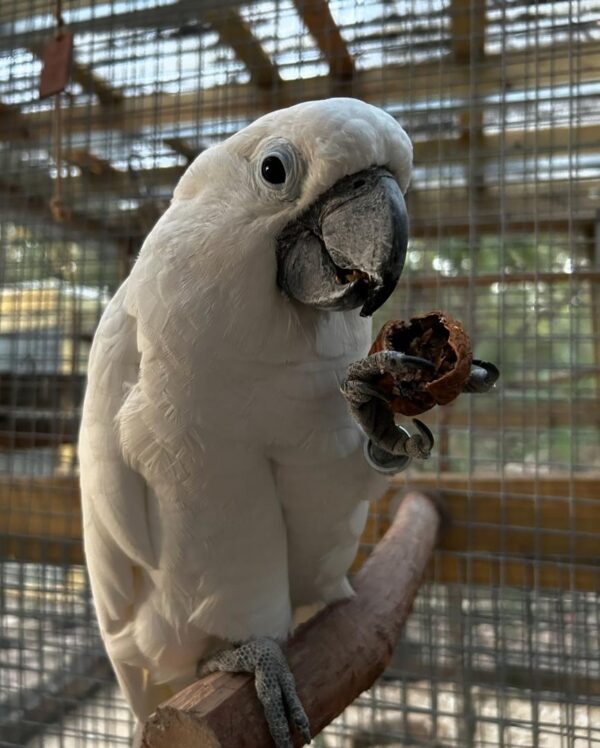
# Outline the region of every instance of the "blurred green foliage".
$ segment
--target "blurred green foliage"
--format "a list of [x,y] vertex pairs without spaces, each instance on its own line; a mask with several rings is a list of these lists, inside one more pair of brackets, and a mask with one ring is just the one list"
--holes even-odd
[[116,251],[98,242],[89,241],[84,243],[49,238],[36,229],[12,224],[4,224],[0,231],[0,284],[5,285],[54,278],[79,285],[116,290],[119,281]]

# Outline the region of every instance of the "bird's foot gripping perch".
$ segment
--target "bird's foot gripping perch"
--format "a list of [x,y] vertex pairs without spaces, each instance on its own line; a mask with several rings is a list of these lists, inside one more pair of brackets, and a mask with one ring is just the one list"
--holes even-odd
[[429,457],[434,444],[434,438],[427,426],[416,418],[412,420],[418,431],[412,435],[404,428],[396,425],[393,413],[389,406],[391,396],[375,384],[382,374],[392,374],[398,387],[404,388],[409,397],[416,371],[434,369],[433,363],[424,359],[393,351],[380,351],[356,362],[349,367],[347,378],[342,386],[342,392],[348,402],[353,415],[369,439],[365,449],[366,458],[370,465],[380,472],[391,473],[404,470],[413,458],[425,459]]
[[202,661],[198,664],[197,673],[199,677],[218,671],[254,673],[257,696],[262,704],[271,735],[277,748],[292,748],[293,744],[288,722],[288,714],[306,742],[311,743],[310,727],[307,716],[296,692],[295,681],[282,651],[276,640],[266,637],[257,637],[233,649],[223,650],[207,661]]

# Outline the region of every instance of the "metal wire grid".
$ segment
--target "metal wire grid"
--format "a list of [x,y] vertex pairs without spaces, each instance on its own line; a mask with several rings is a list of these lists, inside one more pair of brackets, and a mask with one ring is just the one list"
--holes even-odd
[[[474,336],[478,356],[499,362],[504,376],[494,397],[466,399],[429,417],[439,448],[422,475],[448,488],[449,501],[464,496],[464,512],[455,520],[456,546],[441,550],[389,673],[318,738],[322,746],[600,746],[597,540],[598,390],[600,364],[597,225],[600,108],[598,7],[592,2],[383,2],[333,1],[328,7],[344,44],[335,46],[333,27],[308,33],[311,3],[261,2],[233,10],[186,1],[64,2],[64,15],[74,30],[77,66],[64,101],[63,163],[53,162],[52,101],[38,102],[39,41],[52,34],[51,2],[3,2],[0,8],[0,227],[2,288],[0,326],[0,467],[2,471],[0,592],[0,745],[54,746],[127,745],[131,721],[103,658],[78,547],[74,444],[89,342],[103,305],[128,268],[144,236],[166,204],[177,177],[194,154],[245,125],[261,112],[310,96],[352,93],[364,96],[397,116],[414,139],[416,168],[409,200],[413,234],[405,276],[393,300],[374,322],[439,308],[454,312]],[[65,224],[54,224],[47,209],[59,168],[72,216]],[[385,523],[389,507],[374,507],[373,522]],[[528,515],[513,516],[520,499],[529,501]],[[528,554],[514,557],[520,542]]]

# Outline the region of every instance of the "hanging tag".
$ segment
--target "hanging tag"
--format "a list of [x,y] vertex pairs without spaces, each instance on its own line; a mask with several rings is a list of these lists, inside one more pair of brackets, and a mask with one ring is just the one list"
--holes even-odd
[[70,79],[73,50],[73,33],[65,28],[61,28],[57,36],[48,42],[43,55],[42,68],[39,90],[39,98],[46,98],[64,91]]

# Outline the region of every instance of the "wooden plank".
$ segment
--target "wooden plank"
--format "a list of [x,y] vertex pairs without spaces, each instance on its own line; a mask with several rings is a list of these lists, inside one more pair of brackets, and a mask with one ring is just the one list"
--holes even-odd
[[440,551],[429,570],[430,578],[440,583],[527,588],[552,589],[567,591],[577,590],[597,593],[600,588],[600,567],[540,560],[498,558],[492,555],[477,558],[460,556]]
[[218,34],[222,43],[231,47],[240,61],[244,63],[250,75],[252,83],[260,88],[267,89],[278,85],[281,81],[277,68],[254,35],[249,25],[236,10],[229,8],[219,8],[200,12],[201,18],[208,23]]
[[[553,474],[533,476],[472,475],[445,473],[439,476],[423,474],[397,476],[387,493],[372,505],[356,565],[366,558],[367,550],[383,536],[401,493],[410,484],[428,490],[442,488],[454,522],[442,537],[440,548],[445,555],[436,568],[436,580],[447,582],[497,583],[520,586],[535,584],[542,587],[597,589],[600,581],[600,567],[597,550],[600,543],[600,474]],[[0,479],[0,547],[2,555],[23,560],[63,563],[83,563],[78,482],[76,478],[4,478]]]
[[313,37],[326,59],[334,88],[333,94],[349,93],[350,85],[355,73],[355,66],[352,57],[337,25],[334,20],[326,0],[294,0],[294,4],[306,27]]
[[0,481],[0,553],[3,558],[12,558],[25,561],[65,564],[84,564],[81,530],[81,514],[78,481],[71,477],[49,478],[11,478],[3,475]]
[[[482,160],[491,163],[510,158],[538,157],[544,155],[566,155],[574,150],[578,153],[600,149],[600,125],[589,125],[572,128],[544,128],[533,131],[507,131],[501,134],[490,134],[484,138],[479,156]],[[445,137],[425,141],[413,142],[415,164],[422,166],[444,162],[455,164],[466,164],[469,152],[461,138]],[[139,170],[140,179],[146,184],[163,186],[175,184],[183,172],[185,167],[173,166]],[[190,160],[194,159],[206,146],[197,149],[184,139],[173,137],[164,139],[164,143]],[[118,181],[128,177],[127,172],[115,170],[114,178]],[[551,184],[557,180],[537,180],[538,187]],[[505,191],[509,193],[518,189],[518,185],[506,184]],[[26,122],[22,117],[19,125],[26,129]],[[598,180],[591,180],[594,188],[599,188]],[[524,177],[524,183],[531,182],[530,178]],[[75,186],[78,182],[74,177],[71,181]],[[3,111],[0,107],[0,120]],[[21,116],[15,108],[14,113]],[[564,186],[563,179],[560,187]]]
[[[77,105],[71,108],[64,122],[64,134],[121,128],[131,133],[146,127],[166,127],[175,123],[197,122],[199,112],[204,119],[219,119],[226,110],[229,117],[253,117],[275,108],[329,95],[329,80],[326,76],[285,80],[267,97],[256,96],[254,84],[230,84],[178,95],[159,92],[126,98],[122,104],[122,116],[116,121],[100,106]],[[575,64],[579,82],[596,80],[600,71],[600,51],[593,41],[574,47],[569,43],[529,49],[502,55],[489,55],[482,65],[478,90],[481,95],[509,89],[515,91],[525,87],[570,84]],[[470,100],[471,89],[468,72],[449,57],[411,65],[390,65],[386,67],[357,71],[354,77],[353,90],[356,96],[372,103],[438,98],[442,96],[464,97],[466,106]],[[47,111],[27,113],[26,120],[34,138],[48,138],[52,127],[52,115]],[[11,139],[10,130],[0,124],[0,138]]]
[[[533,131],[507,131],[501,134],[486,135],[479,154],[482,159],[492,162],[511,157],[533,157],[549,154],[555,156],[569,153],[574,147],[579,153],[600,148],[600,124],[571,128],[545,128]],[[437,138],[430,141],[417,141],[413,143],[415,163],[421,165],[446,161],[450,163],[465,164],[468,157],[468,150],[461,138]],[[151,187],[175,186],[186,167],[172,166],[137,171],[140,182]],[[174,137],[163,140],[167,146],[185,157],[190,162],[205,148],[197,149],[184,139]],[[128,192],[131,188],[130,173],[113,168],[111,175],[114,184],[106,184],[113,192]],[[78,177],[72,177],[67,181],[74,198],[89,191],[88,185],[79,185]],[[586,194],[595,193],[600,187],[598,180],[593,180],[589,187],[576,185],[575,202],[579,198],[579,188]],[[521,189],[519,185],[507,184],[505,188],[506,195],[510,196]],[[540,199],[544,198],[546,187],[554,183],[540,180],[537,187],[541,189]],[[453,188],[457,190],[449,195],[454,200],[460,196],[460,188]],[[25,131],[27,126],[25,119],[16,120]],[[409,195],[422,191],[415,186]],[[559,184],[561,190],[567,186],[563,179]],[[20,118],[20,112],[15,108],[12,113]],[[0,121],[3,116],[0,104]],[[429,195],[435,190],[425,190]],[[90,153],[90,159],[97,158]]]
[[[494,402],[494,398],[489,399],[473,397],[473,399],[461,398],[454,403],[422,414],[418,417],[430,426],[438,434],[443,430],[454,431],[459,428],[473,430],[476,434],[486,430],[514,429],[520,431],[537,429],[542,430],[562,427],[568,428],[574,425],[578,428],[589,427],[600,427],[600,403],[588,397],[574,400],[540,399],[536,402],[531,402],[524,398],[520,400],[514,397],[501,403]],[[538,387],[543,383],[538,382],[534,385]]]
[[[445,530],[439,546],[441,550],[471,557],[475,568],[485,569],[488,574],[493,567],[481,566],[482,554],[496,554],[506,559],[512,575],[520,574],[523,579],[528,572],[525,563],[529,559],[548,561],[549,566],[576,564],[597,566],[600,576],[600,474],[577,476],[493,476],[444,473],[439,475],[415,474],[409,477],[400,474],[392,480],[393,489],[372,505],[362,542],[371,545],[375,544],[385,531],[404,490],[412,486],[428,490],[441,490],[451,518],[451,525]],[[520,561],[525,564],[518,572]]]
[[78,416],[57,413],[47,414],[39,413],[21,414],[17,411],[7,411],[3,409],[0,412],[0,452],[11,452],[15,450],[25,450],[50,447],[58,447],[63,444],[74,444],[77,440],[79,421]]

